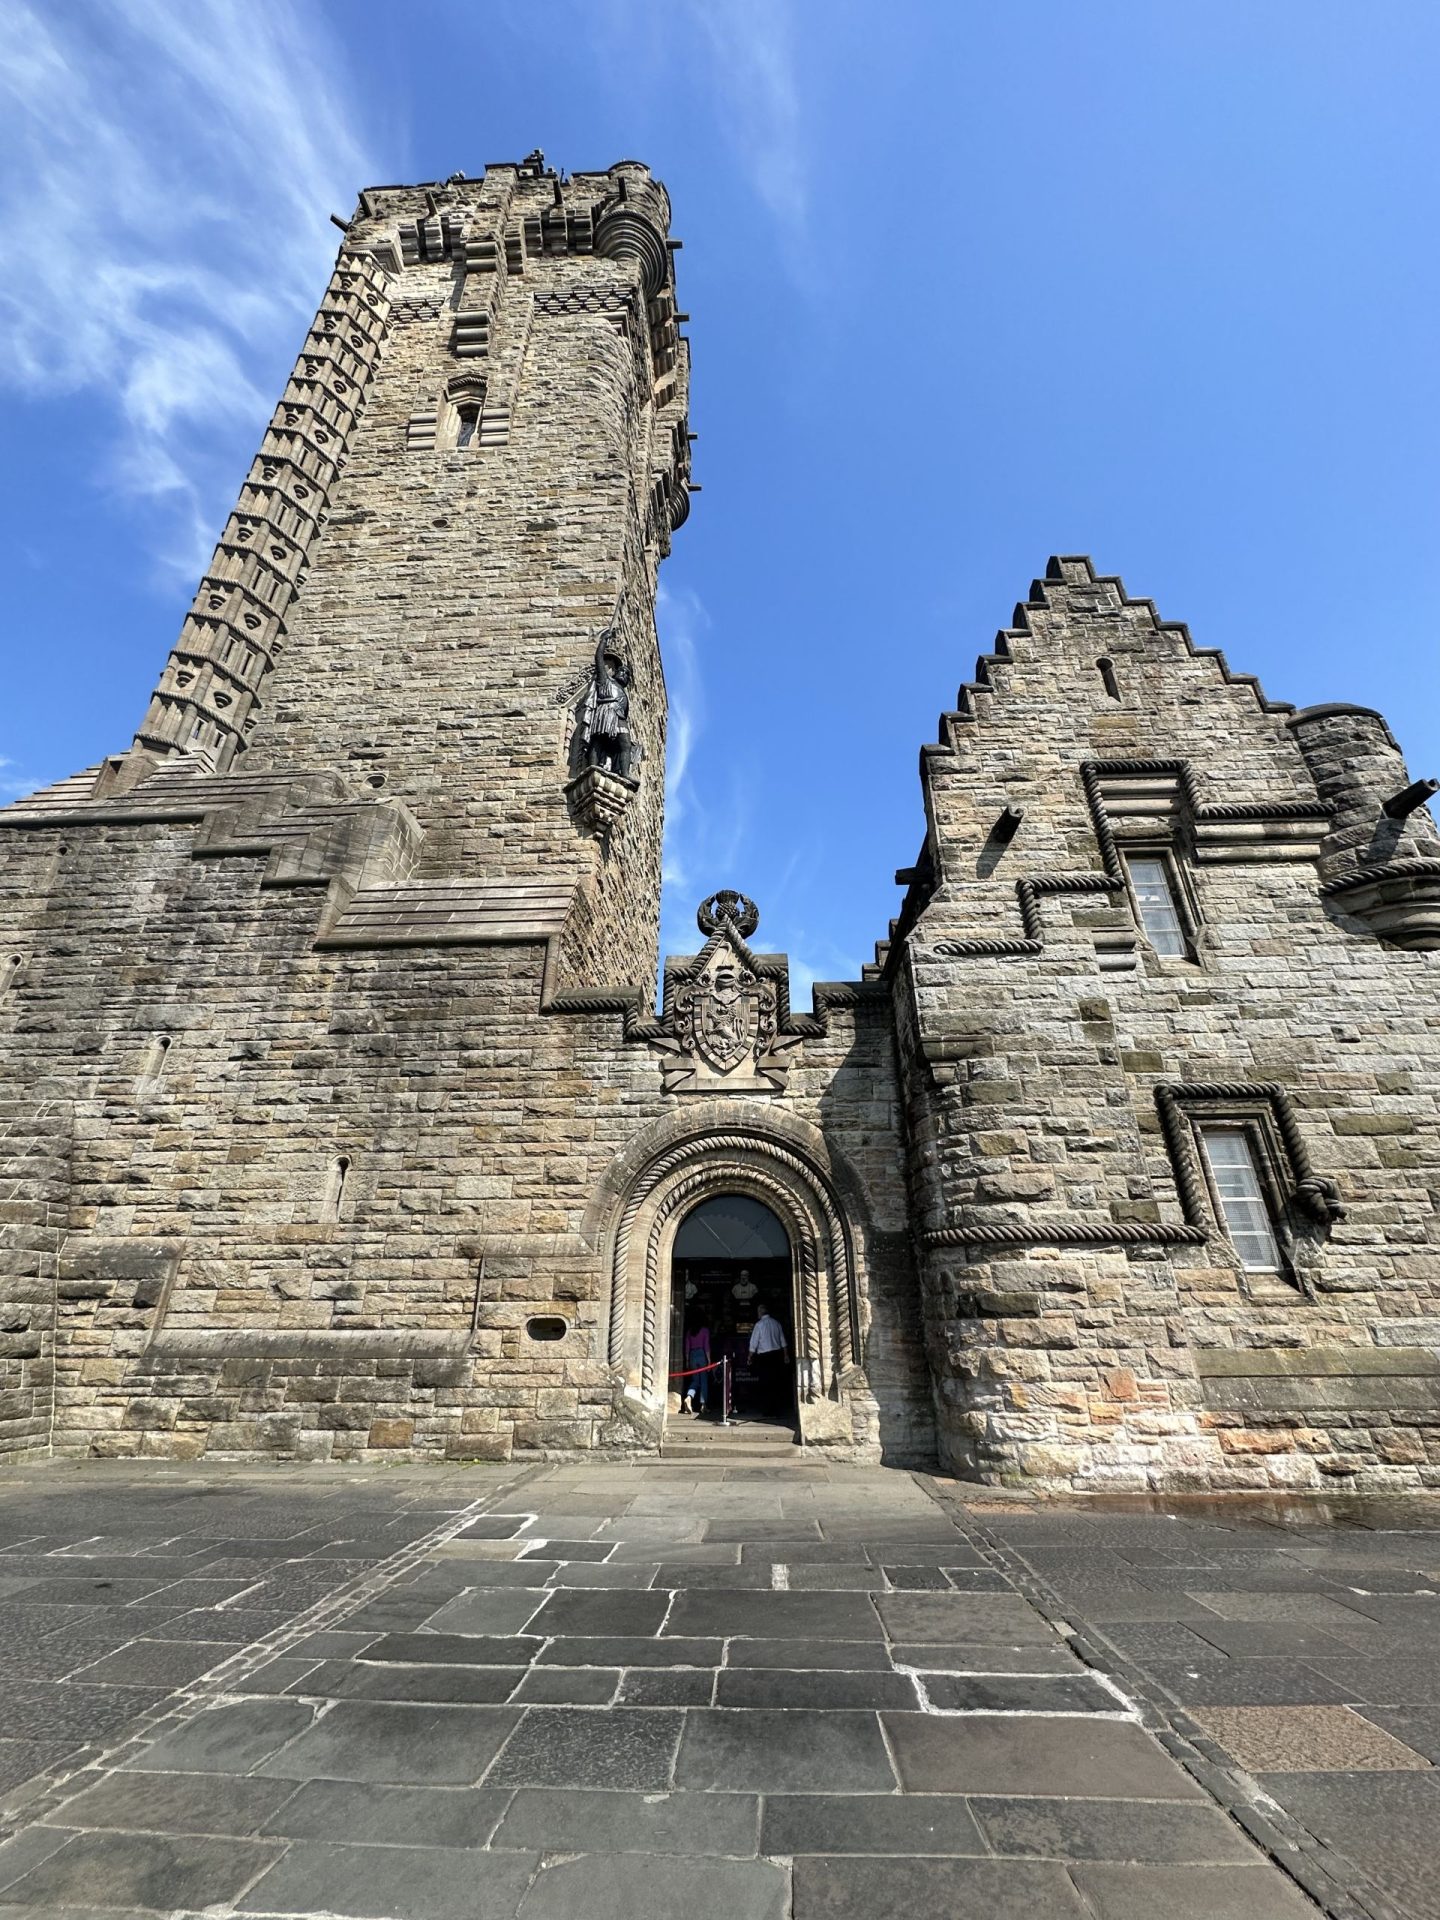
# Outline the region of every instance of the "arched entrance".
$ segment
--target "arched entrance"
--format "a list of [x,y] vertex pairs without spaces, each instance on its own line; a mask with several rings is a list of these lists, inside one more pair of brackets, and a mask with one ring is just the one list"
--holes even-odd
[[732,1119],[731,1103],[716,1103],[711,1127],[660,1140],[647,1152],[636,1153],[609,1191],[596,1197],[597,1214],[604,1208],[609,1294],[602,1350],[617,1374],[617,1393],[656,1434],[665,1417],[672,1338],[672,1251],[680,1224],[705,1200],[742,1195],[759,1202],[781,1224],[789,1246],[799,1438],[803,1444],[871,1448],[878,1414],[860,1363],[860,1298],[852,1220],[808,1142]]
[[[698,1201],[680,1220],[671,1249],[669,1411],[692,1411],[699,1417],[720,1418],[728,1379],[735,1419],[793,1427],[796,1415],[796,1343],[792,1245],[784,1225],[769,1205],[744,1192],[727,1192]],[[763,1313],[767,1320],[756,1343],[767,1351],[751,1353],[754,1330]],[[695,1371],[708,1357],[711,1371]]]

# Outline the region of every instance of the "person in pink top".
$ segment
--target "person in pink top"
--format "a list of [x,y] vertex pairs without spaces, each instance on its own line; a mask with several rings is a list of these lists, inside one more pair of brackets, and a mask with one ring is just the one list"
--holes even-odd
[[708,1371],[695,1371],[712,1365],[711,1337],[708,1324],[704,1319],[688,1327],[684,1342],[684,1366],[686,1377],[682,1383],[682,1408],[691,1413],[706,1409],[708,1405],[710,1375]]

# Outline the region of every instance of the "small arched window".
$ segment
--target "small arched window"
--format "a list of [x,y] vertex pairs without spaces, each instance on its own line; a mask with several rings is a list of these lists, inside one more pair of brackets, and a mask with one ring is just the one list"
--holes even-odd
[[329,1163],[321,1198],[320,1221],[335,1221],[339,1219],[351,1162],[347,1155],[339,1155]]
[[160,1035],[151,1040],[143,1056],[136,1087],[137,1094],[149,1093],[157,1088],[164,1074],[172,1044],[170,1036]]

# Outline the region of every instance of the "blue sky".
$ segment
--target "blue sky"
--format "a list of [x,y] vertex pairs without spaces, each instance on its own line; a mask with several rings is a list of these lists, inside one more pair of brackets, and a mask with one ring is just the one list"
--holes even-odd
[[16,794],[126,745],[323,286],[342,214],[362,184],[470,173],[539,145],[567,170],[644,158],[671,187],[693,351],[698,500],[667,567],[660,619],[674,707],[665,946],[690,948],[698,897],[737,884],[760,902],[761,944],[790,950],[798,981],[853,974],[897,905],[892,870],[913,860],[922,834],[917,748],[1050,552],[1085,551],[1284,699],[1352,698],[1386,710],[1417,775],[1440,771],[1435,314],[1440,310],[1440,11],[1431,0],[1204,0],[1004,0],[549,0],[547,6],[376,0],[11,0],[0,36],[0,362],[7,595],[0,635],[0,785]]

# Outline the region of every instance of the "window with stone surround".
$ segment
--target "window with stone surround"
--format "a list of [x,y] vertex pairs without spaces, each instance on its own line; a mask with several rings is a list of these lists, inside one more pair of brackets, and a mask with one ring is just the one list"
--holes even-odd
[[1249,1128],[1241,1124],[1200,1124],[1199,1133],[1217,1210],[1244,1269],[1251,1274],[1280,1274],[1285,1269],[1274,1218]]
[[1193,958],[1193,921],[1171,858],[1163,850],[1139,849],[1123,853],[1123,861],[1137,920],[1152,950],[1162,957],[1184,959]]
[[481,412],[479,404],[474,402],[468,402],[456,407],[456,418],[457,422],[455,442],[456,448],[466,448],[474,444],[479,433]]

